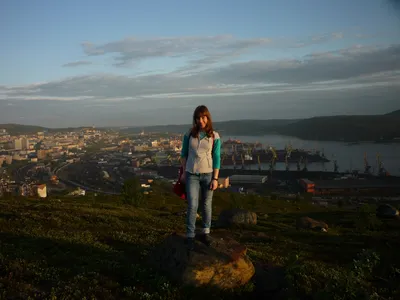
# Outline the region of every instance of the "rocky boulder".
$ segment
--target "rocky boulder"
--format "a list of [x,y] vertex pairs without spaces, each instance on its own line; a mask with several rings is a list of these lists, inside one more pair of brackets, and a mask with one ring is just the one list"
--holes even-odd
[[243,209],[231,209],[227,210],[223,210],[220,214],[217,222],[217,226],[220,227],[229,227],[233,225],[256,225],[257,223],[257,214]]
[[168,235],[165,239],[150,255],[150,262],[154,267],[170,277],[171,280],[189,286],[196,286],[196,287],[208,285],[222,289],[229,289],[241,286],[247,283],[254,275],[255,269],[252,263],[246,255],[247,248],[231,238],[227,237],[224,234],[212,233],[212,245],[208,247],[197,240],[193,251],[188,251],[185,242],[185,235],[175,233],[171,235]]
[[388,204],[381,204],[383,205],[379,205],[376,210],[376,216],[380,218],[394,218],[399,217],[399,211],[394,207]]
[[329,227],[328,226],[325,222],[321,221],[315,220],[309,217],[302,217],[298,219],[296,223],[296,228],[299,229],[307,229],[312,230],[325,232],[327,231]]

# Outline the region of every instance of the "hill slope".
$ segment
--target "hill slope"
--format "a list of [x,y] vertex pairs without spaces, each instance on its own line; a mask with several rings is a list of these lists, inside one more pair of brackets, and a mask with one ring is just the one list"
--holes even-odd
[[47,130],[47,128],[39,126],[29,125],[25,125],[9,123],[7,124],[0,124],[0,129],[6,129],[9,134],[13,135],[17,135],[22,134],[20,135],[27,134],[31,134],[46,130]]
[[53,132],[64,132],[73,131],[85,128],[88,128],[86,127],[77,127],[55,128],[49,128],[40,126],[32,125],[26,125],[18,124],[9,123],[5,124],[0,124],[0,129],[6,129],[9,134],[14,135],[23,135],[34,134],[38,132],[44,132],[42,131]]
[[[224,135],[240,135],[255,136],[275,133],[285,135],[292,136],[304,139],[317,140],[346,141],[364,141],[391,140],[400,136],[400,110],[386,114],[380,115],[361,115],[314,117],[306,119],[262,120],[236,120],[221,122],[214,122],[215,129],[220,131]],[[138,133],[143,130],[153,132],[159,132],[182,133],[189,129],[191,125],[167,125],[165,126],[133,127],[121,130],[124,133]]]
[[[261,120],[235,120],[219,122],[214,122],[214,128],[223,135],[240,135],[255,136],[275,133],[278,134],[292,136],[304,139],[317,140],[346,141],[367,141],[390,140],[400,137],[400,110],[381,115],[361,115],[316,117],[305,119],[283,119]],[[130,134],[139,133],[143,130],[153,132],[184,133],[192,126],[189,124],[181,125],[167,125],[147,126],[125,127],[120,129],[121,134]],[[85,127],[69,128],[46,128],[38,126],[31,126],[15,124],[1,124],[0,128],[5,128],[12,134],[27,134],[45,130],[50,132],[63,131],[70,131],[80,129]]]
[[[214,221],[222,209],[233,207],[243,207],[259,213],[257,226],[221,231],[248,247],[247,254],[257,267],[255,280],[241,289],[234,290],[233,294],[204,289],[189,290],[171,282],[163,275],[149,268],[146,262],[152,249],[168,235],[175,231],[184,231],[185,216],[176,213],[185,211],[185,203],[170,193],[170,186],[155,185],[153,193],[146,199],[146,207],[137,208],[124,204],[119,197],[89,195],[77,198],[62,197],[43,200],[27,199],[0,199],[0,281],[3,299],[25,299],[32,298],[49,299],[82,298],[91,299],[210,299],[265,299],[258,294],[269,288],[269,299],[275,299],[272,290],[279,293],[283,299],[310,299],[323,290],[327,292],[320,299],[368,299],[363,295],[375,292],[384,299],[400,297],[400,279],[398,274],[400,267],[398,230],[400,224],[398,220],[383,222],[375,218],[374,207],[364,206],[361,213],[335,207],[323,208],[304,202],[287,202],[217,191],[213,203]],[[329,223],[328,233],[295,230],[295,220],[304,215]],[[275,278],[268,276],[270,271],[276,272]],[[281,293],[289,293],[284,298]]]
[[[287,120],[283,119],[272,120],[235,120],[219,122],[214,122],[214,129],[226,135],[261,135],[274,132],[279,126],[289,125],[299,120],[293,119]],[[161,132],[178,133],[178,134],[186,132],[191,126],[190,124],[185,124],[181,125],[163,125],[140,127],[133,127],[125,128],[120,131],[123,133],[138,133],[143,130],[153,132]]]
[[400,111],[396,111],[385,115],[368,115],[338,116],[318,117],[302,120],[289,125],[282,126],[276,130],[281,134],[295,136],[304,139],[320,140],[351,141],[376,141],[381,139],[390,140],[400,136]]
[[385,114],[387,116],[395,116],[400,117],[400,110],[398,110]]

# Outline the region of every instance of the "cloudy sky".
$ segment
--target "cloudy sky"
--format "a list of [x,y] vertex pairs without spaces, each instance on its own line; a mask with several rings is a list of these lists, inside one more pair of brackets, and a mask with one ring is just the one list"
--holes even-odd
[[398,0],[261,0],[139,1],[70,0],[66,1],[36,0],[1,0],[0,8],[0,123],[33,124],[54,127],[95,125],[100,126],[133,126],[189,123],[194,108],[201,103],[209,106],[215,120],[248,119],[302,118],[320,115],[385,113],[400,108],[400,6]]

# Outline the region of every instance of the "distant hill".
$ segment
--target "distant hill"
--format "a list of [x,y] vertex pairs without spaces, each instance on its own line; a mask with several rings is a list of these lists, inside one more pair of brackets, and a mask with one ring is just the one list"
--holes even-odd
[[8,133],[12,134],[10,135],[28,134],[32,134],[38,132],[47,130],[47,128],[39,126],[14,124],[10,123],[11,124],[0,124],[0,129],[6,129]]
[[400,110],[398,110],[385,114],[385,116],[396,116],[400,117]]
[[363,115],[339,116],[317,117],[301,120],[289,125],[283,126],[277,129],[280,134],[294,136],[304,139],[319,140],[352,141],[368,141],[391,140],[400,136],[400,110],[382,115]]
[[43,131],[52,132],[65,132],[78,130],[87,127],[79,127],[57,128],[48,128],[40,126],[30,125],[26,125],[9,123],[7,124],[0,124],[0,129],[6,129],[9,134],[14,135],[19,135],[32,134]]
[[[224,135],[234,135],[255,136],[275,133],[290,136],[311,140],[352,141],[368,141],[391,140],[400,136],[400,110],[381,115],[360,115],[315,117],[306,119],[246,120],[236,120],[220,122],[215,122],[214,127]],[[170,125],[162,126],[132,127],[123,129],[122,133],[138,133],[142,131],[180,133],[184,132],[190,128],[189,124],[185,125]]]
[[[378,115],[360,115],[315,117],[306,119],[284,119],[262,120],[235,120],[219,122],[214,122],[214,128],[223,135],[233,135],[256,136],[268,134],[278,134],[296,137],[311,140],[350,141],[389,141],[400,137],[400,109],[386,114]],[[128,134],[139,133],[143,130],[147,132],[157,132],[180,133],[186,132],[191,126],[190,124],[182,124],[178,125],[141,126],[118,128],[122,134]],[[27,134],[42,131],[56,132],[57,131],[71,131],[80,129],[85,127],[69,128],[47,128],[39,126],[33,126],[14,124],[0,124],[0,128],[4,128],[12,134]]]
[[[263,135],[267,133],[271,133],[276,132],[277,128],[283,126],[293,124],[299,120],[293,119],[276,119],[274,120],[235,120],[219,122],[214,122],[214,129],[226,135]],[[123,133],[139,133],[143,130],[150,132],[159,132],[182,133],[188,130],[192,126],[189,124],[185,124],[181,125],[163,125],[140,127],[130,127],[119,130]]]

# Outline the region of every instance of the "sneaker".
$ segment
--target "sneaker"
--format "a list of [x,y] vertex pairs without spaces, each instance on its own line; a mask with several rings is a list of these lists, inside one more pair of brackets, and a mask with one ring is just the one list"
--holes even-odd
[[201,234],[199,239],[200,239],[201,242],[207,246],[210,246],[211,244],[211,239],[209,234]]
[[194,238],[186,238],[186,241],[185,242],[189,251],[190,251],[194,250],[194,246],[195,242]]

